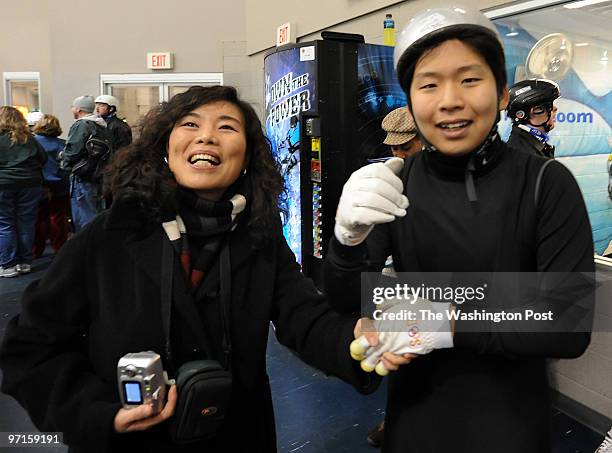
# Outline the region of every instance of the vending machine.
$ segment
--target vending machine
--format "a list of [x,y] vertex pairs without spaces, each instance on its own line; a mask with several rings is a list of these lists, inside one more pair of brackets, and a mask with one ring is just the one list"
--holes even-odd
[[280,47],[266,54],[264,62],[265,82],[265,122],[266,132],[281,168],[287,190],[287,213],[284,226],[284,235],[306,274],[319,283],[323,258],[333,231],[335,213],[343,185],[352,172],[372,159],[391,154],[383,143],[385,134],[381,127],[382,118],[391,110],[406,105],[406,98],[398,83],[393,66],[393,47],[365,44],[362,36],[323,32],[321,40]]

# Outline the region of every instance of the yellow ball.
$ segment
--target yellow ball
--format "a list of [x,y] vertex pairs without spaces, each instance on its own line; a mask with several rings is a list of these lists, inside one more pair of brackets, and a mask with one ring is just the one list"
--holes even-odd
[[362,360],[360,364],[363,371],[370,373],[371,372],[374,370],[374,366],[373,366],[366,361],[368,360]]
[[361,354],[360,355],[354,354],[352,351],[350,354],[353,359],[357,361],[362,361],[365,357],[365,356]]
[[385,376],[389,374],[389,370],[387,370],[382,362],[378,362],[378,363],[375,368],[376,373],[381,376]]
[[361,345],[358,339],[355,340],[350,343],[350,351],[352,355],[359,356],[363,356],[365,352],[365,348]]

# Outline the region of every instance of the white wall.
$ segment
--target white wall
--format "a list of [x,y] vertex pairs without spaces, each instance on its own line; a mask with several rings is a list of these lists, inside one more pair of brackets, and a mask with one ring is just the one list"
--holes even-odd
[[571,360],[551,360],[551,386],[572,399],[612,419],[612,332],[598,332],[593,334],[591,344],[585,353],[581,357]]
[[72,0],[20,0],[20,2],[3,2],[3,23],[0,29],[0,72],[13,71],[39,71],[41,76],[42,109],[59,117],[63,128],[66,132],[73,121],[70,112],[71,101],[77,96],[85,94],[99,95],[99,74],[118,73],[151,73],[146,68],[146,52],[166,51],[175,53],[175,68],[170,72],[222,72],[226,63],[224,51],[232,52],[232,42],[245,42],[245,0],[204,1],[200,0],[182,0],[178,3],[156,2],[141,0],[106,0],[102,3]]
[[247,50],[250,55],[271,47],[275,45],[275,38],[276,28],[283,23],[292,22],[296,27],[298,36],[303,36],[318,31],[326,29],[337,24],[342,23],[362,15],[368,15],[381,8],[400,3],[396,0],[310,0],[306,2],[299,0],[246,0],[246,32],[248,45]]

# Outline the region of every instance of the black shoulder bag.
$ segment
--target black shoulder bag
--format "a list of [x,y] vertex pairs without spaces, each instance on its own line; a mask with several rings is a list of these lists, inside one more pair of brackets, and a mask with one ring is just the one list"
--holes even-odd
[[[228,240],[221,248],[220,283],[221,316],[223,332],[223,348],[227,365],[223,367],[217,360],[201,360],[188,362],[182,365],[176,373],[176,381],[178,400],[170,428],[172,440],[176,443],[191,443],[211,438],[219,432],[228,415],[231,402],[232,378],[231,371],[231,342],[229,324],[229,316],[231,280],[230,258]],[[164,325],[166,362],[174,369],[170,341],[173,272],[174,266],[174,251],[169,241],[164,240],[162,258],[162,316]]]

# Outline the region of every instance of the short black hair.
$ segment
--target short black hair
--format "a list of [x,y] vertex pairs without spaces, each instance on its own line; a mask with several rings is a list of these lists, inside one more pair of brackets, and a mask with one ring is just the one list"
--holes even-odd
[[407,96],[409,106],[411,107],[410,92],[410,87],[418,61],[426,54],[446,41],[455,39],[461,41],[482,56],[491,69],[496,81],[498,95],[501,96],[507,84],[507,79],[505,63],[505,57],[502,45],[496,35],[491,31],[482,27],[467,25],[459,25],[445,28],[427,37],[412,44],[408,50],[408,54],[403,55],[398,64],[398,75],[400,84]]

